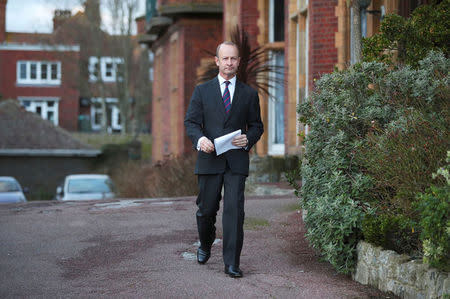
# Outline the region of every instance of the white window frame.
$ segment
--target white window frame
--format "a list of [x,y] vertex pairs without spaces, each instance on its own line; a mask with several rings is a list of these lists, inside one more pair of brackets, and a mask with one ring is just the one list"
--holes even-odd
[[[268,42],[271,43],[275,42],[275,31],[274,33],[275,25],[275,4],[279,2],[277,1],[285,1],[283,0],[269,0],[269,4],[268,21]],[[284,40],[286,40],[286,37],[284,37]]]
[[274,1],[276,0],[269,0],[269,34],[268,39],[269,37],[269,43],[275,42],[274,41],[274,10],[275,6]]
[[[17,84],[42,85],[61,85],[61,61],[44,61],[18,60],[16,66],[16,80]],[[32,63],[36,65],[36,78],[31,78],[31,67]],[[56,74],[56,79],[52,79],[52,74],[51,70],[53,65],[57,65]],[[25,65],[25,78],[21,78],[21,65]],[[47,78],[42,78],[43,68],[44,64],[47,71]]]
[[[37,108],[40,107],[41,109],[41,113],[39,116],[47,120],[51,121],[54,125],[58,126],[59,122],[59,104],[60,98],[56,97],[19,97],[18,99],[25,110],[33,113],[37,113]],[[54,117],[53,121],[49,120],[47,117],[48,112],[53,112]],[[48,105],[49,102],[54,102],[53,106]],[[25,105],[26,102],[29,102],[29,105]]]
[[118,121],[122,120],[120,118],[120,111],[118,107],[114,105],[113,107],[112,105],[112,109],[111,114],[112,112],[111,119],[111,126],[113,130],[121,130],[122,128],[121,123]]
[[[277,99],[272,98],[275,94],[276,88],[270,85],[269,90],[269,95],[270,93],[268,104],[268,115],[269,129],[268,136],[269,134],[268,141],[268,155],[285,155],[285,143],[275,143],[276,129],[276,111]],[[271,58],[271,64],[276,66],[276,60],[275,55],[273,55],[274,51],[270,51],[269,54]],[[269,80],[273,82],[275,81],[276,74],[272,72],[269,75]],[[283,124],[283,135],[286,128],[284,126],[284,121]],[[283,111],[283,117],[286,117],[284,110]],[[285,55],[284,51],[280,51],[284,54]],[[283,98],[283,102],[286,100]]]
[[[98,77],[95,73],[95,64],[98,63],[99,67],[97,71],[101,74],[101,78],[103,82],[115,82],[117,79],[117,73],[118,65],[124,63],[123,58],[117,57],[100,57],[100,63],[98,57],[92,56],[89,59],[89,67],[88,65],[89,73],[89,81],[94,82],[98,81]],[[108,70],[106,65],[111,63],[112,67],[110,71],[112,75],[107,75]]]
[[[107,98],[105,99],[107,106],[111,108],[111,113],[110,117],[111,123],[111,129],[121,131],[122,127],[121,123],[119,123],[120,117],[120,110],[117,106],[118,100],[117,98]],[[94,130],[100,130],[101,128],[101,124],[96,124],[95,121],[95,114],[98,113],[102,114],[102,110],[101,107],[97,107],[93,104],[100,103],[101,103],[101,98],[91,98],[91,103],[93,103],[90,108],[91,109],[90,113],[91,117],[91,128]]]

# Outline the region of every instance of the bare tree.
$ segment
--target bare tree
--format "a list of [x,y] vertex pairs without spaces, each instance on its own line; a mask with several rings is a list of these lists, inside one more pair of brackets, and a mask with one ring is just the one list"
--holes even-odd
[[[101,112],[101,130],[106,133],[108,129],[109,117],[108,109],[106,101],[105,83],[103,80],[101,69],[101,61],[103,54],[103,50],[105,42],[105,35],[101,28],[100,0],[87,0],[85,3],[85,12],[87,20],[87,33],[88,40],[83,43],[87,52],[85,56],[89,59],[89,54],[94,54],[90,57],[96,57],[96,63],[93,65],[94,69],[89,70],[89,73],[93,71],[96,78],[95,85],[95,94],[100,100]],[[85,61],[83,65],[89,65],[90,61]],[[95,105],[97,103],[91,103],[91,105]]]
[[116,65],[116,84],[120,110],[122,118],[122,132],[126,133],[130,131],[129,125],[132,118],[131,85],[130,75],[133,68],[133,50],[136,46],[132,38],[132,31],[134,22],[139,6],[139,0],[108,0],[108,7],[112,16],[113,32],[118,35],[115,39],[115,46],[118,54],[121,59],[121,63]]
[[[55,18],[61,18],[60,22],[57,20],[58,26],[45,42],[50,44],[57,45],[62,42],[70,44],[77,43],[80,47],[80,52],[78,64],[74,69],[79,69],[79,72],[66,72],[65,76],[74,77],[78,77],[78,80],[72,80],[78,84],[72,87],[79,89],[81,96],[89,98],[97,97],[101,102],[91,102],[91,105],[100,105],[102,112],[100,122],[102,131],[107,131],[109,121],[108,116],[108,108],[106,102],[107,88],[101,74],[101,58],[103,54],[107,37],[101,28],[100,0],[46,0],[50,3],[52,3],[62,8],[67,8],[77,3],[84,6],[84,14],[80,15],[67,18],[65,14],[66,10],[59,9],[55,11]],[[90,68],[90,57],[96,57],[97,62],[94,66],[94,69]],[[96,80],[89,80],[93,74]],[[65,65],[67,65],[67,59],[65,59]],[[61,12],[63,15],[56,15]],[[75,64],[75,60],[72,64]]]
[[[91,106],[101,107],[101,130],[106,132],[111,121],[110,108],[106,101],[106,97],[114,97],[118,99],[122,129],[123,133],[142,131],[142,125],[145,121],[144,116],[151,97],[149,93],[149,74],[148,49],[139,48],[136,39],[132,34],[134,23],[139,7],[140,0],[64,0],[69,2],[77,1],[85,7],[84,14],[70,19],[55,36],[57,40],[66,39],[74,41],[80,45],[80,73],[79,88],[81,96],[98,99],[98,101],[91,101]],[[112,36],[102,29],[102,20],[100,12],[101,5],[105,5],[112,18]],[[106,65],[105,61],[107,57],[112,59],[107,62],[112,64],[115,82],[105,81],[104,75]],[[111,72],[111,64],[106,68]]]

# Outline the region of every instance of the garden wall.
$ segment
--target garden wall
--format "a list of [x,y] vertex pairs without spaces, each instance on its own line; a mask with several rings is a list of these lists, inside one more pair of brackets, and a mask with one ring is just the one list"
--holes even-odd
[[368,284],[386,292],[391,292],[401,298],[450,298],[450,279],[449,274],[429,267],[420,260],[412,260],[408,255],[400,255],[390,250],[384,250],[380,247],[376,247],[364,241],[360,241],[357,246],[357,250],[358,254],[356,270],[353,275],[353,279],[362,284]]

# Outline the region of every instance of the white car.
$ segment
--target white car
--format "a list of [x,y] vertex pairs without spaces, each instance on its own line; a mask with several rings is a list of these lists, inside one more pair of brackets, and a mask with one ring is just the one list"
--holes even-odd
[[12,177],[4,176],[0,176],[0,204],[3,203],[14,203],[25,202],[27,201],[23,191],[20,185],[16,179]]
[[115,197],[113,185],[112,181],[108,175],[98,174],[78,174],[76,175],[70,175],[65,178],[63,186],[57,187],[56,196],[56,200],[67,201],[94,200],[110,199]]

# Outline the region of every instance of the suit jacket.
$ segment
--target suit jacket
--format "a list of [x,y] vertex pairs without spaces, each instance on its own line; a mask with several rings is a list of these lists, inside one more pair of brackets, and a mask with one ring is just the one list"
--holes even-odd
[[195,174],[217,174],[225,171],[227,162],[232,172],[247,175],[249,170],[249,151],[254,144],[258,141],[263,133],[263,125],[260,114],[259,98],[256,90],[245,84],[237,80],[230,113],[226,114],[223,102],[218,77],[215,78],[203,84],[196,86],[190,101],[185,118],[184,122],[187,134],[195,149],[200,137],[205,136],[213,142],[215,138],[232,132],[241,129],[242,134],[246,134],[249,142],[246,149],[234,149],[217,156],[216,151],[208,154],[199,150],[195,170]]

